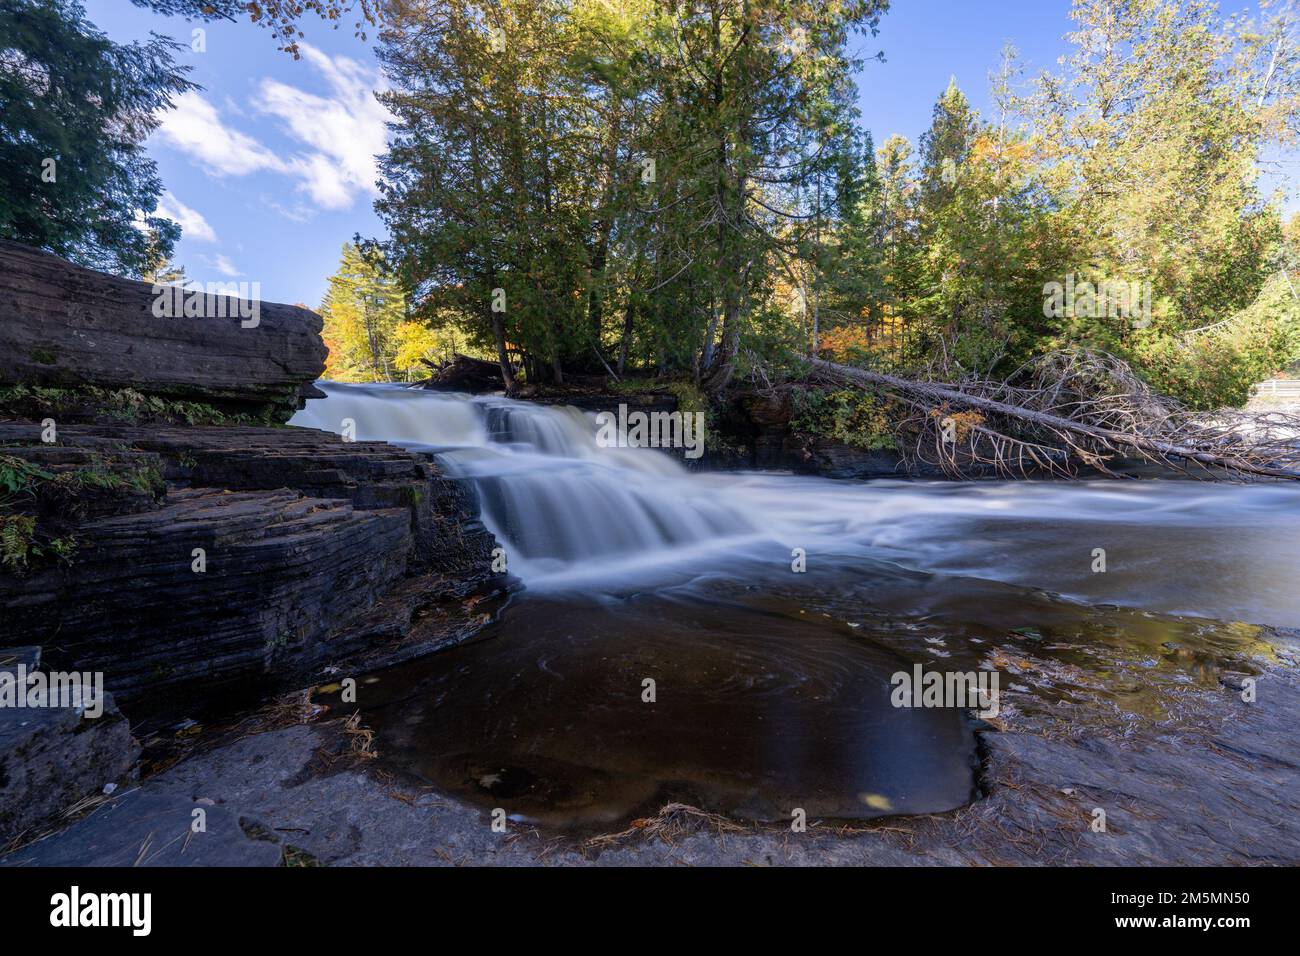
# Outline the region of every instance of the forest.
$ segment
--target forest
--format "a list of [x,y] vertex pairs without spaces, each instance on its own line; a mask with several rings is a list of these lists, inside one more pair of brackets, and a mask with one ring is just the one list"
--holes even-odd
[[378,50],[393,88],[379,95],[396,118],[377,205],[389,237],[349,246],[322,309],[337,345],[333,367],[345,380],[421,377],[418,359],[470,348],[500,361],[508,382],[563,383],[568,375],[654,376],[717,391],[733,381],[797,375],[810,354],[880,371],[955,379],[1004,377],[1038,355],[1075,346],[1122,356],[1154,388],[1197,409],[1242,404],[1252,385],[1295,360],[1300,343],[1294,284],[1295,231],[1264,179],[1296,137],[1300,75],[1292,9],[1266,6],[1255,17],[1225,16],[1206,2],[1075,0],[1070,54],[1055,71],[1029,76],[1013,46],[988,71],[994,115],[979,115],[955,81],[938,93],[929,129],[915,144],[896,134],[877,142],[859,122],[857,85],[872,83],[871,65],[849,55],[856,38],[873,42],[885,3],[706,2],[436,2],[385,20]]
[[[801,377],[809,355],[885,372],[951,381],[1001,379],[1051,351],[1082,347],[1120,357],[1152,388],[1197,410],[1244,403],[1251,387],[1300,355],[1293,273],[1299,238],[1276,186],[1300,127],[1300,53],[1293,4],[1265,0],[1253,14],[1227,14],[1207,0],[1073,0],[1068,54],[1053,69],[1032,73],[1011,44],[988,69],[990,115],[981,115],[954,81],[938,93],[929,127],[915,144],[896,134],[878,140],[860,123],[858,96],[870,95],[885,0],[540,0],[320,0],[316,2],[133,0],[135,5],[196,20],[251,20],[269,29],[287,57],[310,30],[354,22],[359,40],[376,43],[387,86],[376,94],[393,116],[376,207],[387,233],[348,242],[321,308],[331,348],[329,375],[340,380],[414,380],[459,351],[499,361],[508,389],[596,376],[677,381],[713,395],[735,382]],[[0,235],[136,276],[183,278],[170,256],[181,229],[155,210],[163,186],[142,144],[173,97],[194,87],[171,39],[114,46],[71,0],[35,6],[8,0],[0,8],[14,61],[61,76],[57,109],[36,109],[24,69],[0,70],[4,165],[31,169],[56,152],[76,173],[36,193],[9,179],[0,200]]]
[[[366,886],[335,884],[355,924],[414,915],[374,868],[471,866],[585,867],[649,867],[888,866],[870,894],[893,920],[932,920],[939,868],[997,868],[1004,899],[1059,936],[1061,927],[1247,928],[1254,913],[1238,866],[1278,873],[1300,861],[1300,605],[1295,544],[1300,526],[1300,0],[4,0],[0,0],[0,871],[21,874],[7,900],[18,923],[69,924],[67,867],[129,867],[170,925],[286,926],[286,902],[318,903],[323,885],[289,869],[366,867]],[[1165,867],[1219,867],[1211,899],[1173,902]],[[262,892],[228,892],[231,866],[266,869]]]

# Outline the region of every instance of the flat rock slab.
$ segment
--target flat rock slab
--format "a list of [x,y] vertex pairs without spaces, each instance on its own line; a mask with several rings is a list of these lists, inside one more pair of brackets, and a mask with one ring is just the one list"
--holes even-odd
[[209,317],[162,314],[153,284],[115,277],[76,266],[56,256],[11,241],[0,242],[0,383],[65,387],[94,386],[110,389],[130,388],[150,394],[255,410],[274,405],[287,417],[299,404],[299,393],[322,374],[327,351],[321,338],[322,318],[304,307],[256,301],[256,319],[229,315],[232,298],[208,296]]
[[[0,865],[13,867],[30,866],[84,867],[141,866],[183,867],[188,866],[279,866],[283,851],[277,843],[253,838],[242,829],[237,814],[224,807],[202,804],[171,792],[132,790],[97,807],[91,813],[67,829],[0,859]],[[204,830],[196,833],[194,811],[202,810]]]
[[19,666],[25,667],[29,671],[36,669],[40,665],[41,648],[37,645],[29,645],[20,647],[0,648],[0,672],[16,673]]

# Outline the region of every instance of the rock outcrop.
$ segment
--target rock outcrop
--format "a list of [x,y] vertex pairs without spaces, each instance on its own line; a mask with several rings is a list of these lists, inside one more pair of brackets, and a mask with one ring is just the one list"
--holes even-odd
[[[184,292],[96,273],[14,243],[0,242],[0,645],[20,648],[48,670],[97,674],[131,719],[174,716],[194,704],[228,712],[276,687],[301,686],[327,674],[351,675],[468,638],[487,620],[481,603],[504,583],[491,569],[494,541],[480,521],[473,488],[444,475],[431,457],[378,442],[353,443],[323,431],[278,426],[312,394],[326,354],[319,317],[304,308]],[[0,847],[20,832],[23,839],[130,773],[140,754],[125,719],[110,702],[104,715],[90,720],[72,707],[0,708]],[[243,839],[225,862],[268,851]],[[188,806],[165,818],[185,832]]]
[[504,380],[499,363],[477,359],[457,353],[451,361],[440,365],[429,364],[434,374],[420,385],[425,388],[438,391],[465,392],[473,394],[501,391],[505,389]]
[[48,694],[34,697],[41,706],[14,706],[13,695],[29,693],[26,677],[40,666],[39,647],[0,649],[0,681],[6,682],[5,706],[0,706],[0,848],[32,827],[50,819],[77,802],[112,788],[131,774],[139,751],[125,720],[109,695],[100,703],[98,715],[89,716],[81,706],[53,706]]
[[740,392],[733,396],[721,417],[722,438],[728,449],[727,466],[765,470],[787,470],[833,478],[940,477],[940,470],[906,462],[898,451],[863,448],[826,438],[801,435],[793,426],[794,410],[788,393]]
[[490,535],[478,519],[477,503],[468,487],[444,476],[429,458],[378,442],[348,443],[333,434],[300,428],[64,426],[58,446],[42,445],[35,423],[0,424],[2,452],[56,474],[51,459],[140,457],[154,464],[166,488],[155,500],[126,484],[117,509],[100,499],[81,519],[65,517],[60,529],[75,545],[63,559],[35,564],[24,573],[0,573],[0,603],[6,642],[43,645],[50,665],[105,672],[110,688],[123,701],[164,698],[181,689],[212,695],[232,686],[253,687],[316,674],[323,667],[368,655],[378,659],[421,652],[470,634],[480,621],[460,605],[472,592],[492,584]]
[[[707,446],[706,458],[713,467],[750,468],[761,470],[785,470],[837,479],[916,478],[951,478],[941,468],[891,448],[867,448],[826,437],[802,434],[795,425],[795,412],[790,392],[758,391],[739,391],[732,396],[719,418],[719,425]],[[994,471],[959,455],[966,472],[973,476],[993,475]],[[723,454],[714,454],[719,447]]]
[[303,396],[316,394],[310,383],[323,373],[326,351],[320,336],[322,320],[305,308],[226,295],[181,293],[179,289],[119,278],[76,266],[56,256],[14,242],[0,240],[0,382],[64,388],[92,386],[109,390],[132,389],[146,394],[203,403],[231,412],[271,415],[283,421],[298,407]]

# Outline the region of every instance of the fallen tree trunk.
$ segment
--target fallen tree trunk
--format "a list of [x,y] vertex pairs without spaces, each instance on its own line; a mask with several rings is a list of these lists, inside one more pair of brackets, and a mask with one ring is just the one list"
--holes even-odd
[[[810,357],[814,373],[825,380],[883,388],[912,401],[932,402],[931,415],[937,405],[951,405],[986,412],[1048,430],[1062,439],[1061,451],[1079,458],[1089,465],[1101,464],[1100,458],[1110,451],[1125,449],[1145,459],[1172,463],[1182,460],[1246,475],[1287,479],[1300,479],[1300,468],[1283,467],[1276,462],[1276,457],[1293,460],[1298,452],[1280,455],[1270,446],[1245,446],[1235,449],[1207,447],[1207,441],[1181,440],[1104,427],[963,391],[945,384],[911,380]],[[1206,437],[1221,442],[1235,433],[1230,429],[1206,429]],[[999,435],[1002,439],[1050,452],[1051,448],[1034,441]]]

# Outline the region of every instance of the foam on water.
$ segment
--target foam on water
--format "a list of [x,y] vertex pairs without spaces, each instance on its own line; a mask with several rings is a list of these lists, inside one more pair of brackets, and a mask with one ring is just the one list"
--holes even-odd
[[[1300,538],[1300,489],[1282,484],[1232,485],[1174,481],[1025,482],[838,481],[785,474],[692,473],[660,450],[598,447],[594,414],[483,395],[475,397],[379,385],[324,384],[325,399],[310,401],[290,424],[342,432],[344,419],[353,420],[358,440],[384,440],[435,453],[449,472],[473,481],[480,492],[485,522],[506,548],[511,570],[534,589],[644,585],[746,561],[789,565],[793,547],[805,549],[810,563],[885,559],[907,567],[1043,587],[1089,602],[1121,603],[1154,610],[1290,626],[1300,625],[1297,542]],[[1106,572],[1094,572],[1094,550],[1106,552]]]

